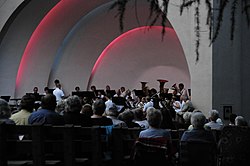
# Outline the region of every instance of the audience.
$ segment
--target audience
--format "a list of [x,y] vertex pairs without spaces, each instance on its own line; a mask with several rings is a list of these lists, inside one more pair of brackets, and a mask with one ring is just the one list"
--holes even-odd
[[8,103],[9,102],[4,101],[6,100],[0,98],[0,125],[1,123],[10,124],[15,124],[15,122],[13,120],[9,119],[11,116],[11,109]]
[[21,100],[20,105],[20,111],[19,111],[16,113],[11,115],[10,119],[13,120],[16,124],[17,125],[28,125],[29,123],[28,124],[28,119],[30,115],[34,110],[35,98],[33,95],[24,95]]
[[243,116],[237,116],[235,119],[235,125],[238,126],[248,126],[248,123]]
[[118,119],[118,116],[119,114],[117,106],[116,106],[114,103],[112,107],[111,105],[108,109],[106,109],[105,113],[108,118],[112,119],[113,125],[115,127],[127,127],[127,124],[123,121]]
[[92,106],[93,111],[93,115],[91,117],[92,121],[92,125],[105,126],[113,125],[113,123],[111,119],[106,117],[106,116],[103,115],[105,111],[106,107],[105,103],[102,99],[98,99],[96,100],[95,100]]
[[132,110],[134,114],[134,122],[140,125],[142,129],[143,128],[145,129],[149,128],[149,126],[148,122],[145,117],[143,112],[142,108],[136,108]]
[[206,118],[204,114],[200,112],[196,112],[192,114],[191,119],[191,123],[193,128],[190,130],[186,130],[183,134],[181,138],[181,141],[189,141],[193,140],[200,141],[205,141],[214,142],[215,144],[215,139],[211,131],[207,130],[205,130],[204,126],[206,122]]
[[65,111],[65,99],[62,100],[58,102],[57,101],[56,109],[55,110],[58,114],[63,115]]
[[83,114],[80,113],[82,108],[81,102],[79,97],[74,95],[69,97],[65,100],[65,113],[63,115],[64,120],[65,124],[71,124],[85,126],[92,126],[91,122],[91,118],[83,115]]
[[118,119],[124,121],[127,125],[129,128],[140,128],[140,125],[139,124],[134,122],[134,114],[130,109],[126,109],[126,110],[122,112],[118,115]]
[[219,117],[219,112],[216,110],[212,110],[210,111],[209,112],[209,122],[205,124],[205,127],[207,127],[211,129],[218,130],[222,130],[223,126],[224,125],[220,122],[217,122],[217,120]]
[[64,120],[63,120],[62,116],[55,112],[56,105],[57,105],[56,101],[56,97],[55,96],[51,94],[46,94],[48,95],[43,96],[41,100],[41,108],[40,108],[36,111],[31,113],[30,117],[29,115],[28,123],[31,124],[47,124],[58,125],[62,125],[64,124]]
[[235,124],[235,118],[238,116],[236,114],[232,113],[231,115],[230,113],[229,120],[229,124],[230,126],[234,126]]
[[90,119],[93,114],[93,110],[91,105],[89,104],[84,104],[82,107],[81,112],[80,113],[87,117],[90,117]]
[[167,140],[171,140],[171,135],[169,131],[164,129],[161,129],[160,127],[163,119],[162,114],[160,110],[156,109],[153,107],[149,107],[147,110],[146,118],[148,122],[149,126],[149,128],[144,130],[140,132],[139,137],[142,138],[142,137],[145,138],[145,137],[148,138],[163,137],[167,139]]

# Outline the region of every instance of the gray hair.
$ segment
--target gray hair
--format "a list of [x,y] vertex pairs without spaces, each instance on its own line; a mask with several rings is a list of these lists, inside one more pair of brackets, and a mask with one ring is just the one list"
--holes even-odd
[[214,110],[209,111],[209,117],[212,121],[216,121],[219,117],[219,112],[218,111],[213,109]]
[[111,104],[113,105],[111,106],[107,109],[106,109],[105,113],[107,114],[105,115],[117,117],[119,114],[117,106],[115,104]]
[[155,107],[150,107],[147,109],[147,113],[146,118],[148,122],[151,127],[160,128],[160,126],[162,122],[163,118],[162,114],[160,110],[153,108]]
[[237,116],[235,119],[235,125],[238,126],[248,126],[248,124],[244,117],[242,116]]
[[192,113],[190,112],[186,112],[183,114],[183,118],[185,122],[190,122]]
[[198,129],[202,129],[204,126],[206,122],[206,118],[204,114],[200,112],[196,112],[192,114],[191,119],[191,123],[193,127],[193,128]]
[[75,96],[71,96],[66,99],[65,104],[65,111],[67,112],[71,112],[80,113],[80,112],[82,108],[82,106],[80,98],[78,96],[74,95]]

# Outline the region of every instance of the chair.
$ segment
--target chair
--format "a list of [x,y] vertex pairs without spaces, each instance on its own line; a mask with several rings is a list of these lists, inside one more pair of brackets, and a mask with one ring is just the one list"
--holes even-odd
[[231,126],[225,126],[222,131],[220,139],[218,143],[219,157],[219,166],[236,166],[240,165],[241,166],[245,166],[249,165],[250,161],[250,129],[249,127]]
[[131,163],[131,158],[130,160],[131,152],[133,150],[135,141],[136,141],[139,136],[140,131],[144,129],[138,128],[129,128],[123,127],[125,128],[114,127],[112,130],[112,143],[111,147],[112,151],[113,165],[116,166],[130,165]]
[[215,143],[202,141],[200,140],[194,141],[181,141],[180,144],[180,165],[183,166],[216,166],[217,164],[216,155],[217,157],[216,145]]
[[171,153],[169,142],[170,141],[165,138],[161,137],[157,138],[138,138],[135,143],[134,148],[134,149],[131,154],[131,158],[134,166],[151,166],[155,164],[156,163],[160,163],[167,166],[170,165],[171,161],[170,153]]

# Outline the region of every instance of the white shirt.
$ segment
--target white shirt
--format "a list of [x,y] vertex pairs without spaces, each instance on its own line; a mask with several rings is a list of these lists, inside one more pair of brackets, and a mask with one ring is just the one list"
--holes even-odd
[[105,103],[106,107],[106,111],[107,110],[114,105],[114,104],[111,99],[108,99]]
[[143,111],[145,112],[147,109],[147,108],[155,106],[154,105],[152,101],[150,101],[148,102],[144,105]]
[[57,88],[55,88],[54,92],[53,90],[53,95],[57,96],[56,97],[56,101],[58,102],[62,100],[62,97],[64,97],[64,93],[61,89]]

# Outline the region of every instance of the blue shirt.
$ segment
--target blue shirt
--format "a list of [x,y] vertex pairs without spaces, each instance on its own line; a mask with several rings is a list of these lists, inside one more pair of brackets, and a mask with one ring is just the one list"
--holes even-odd
[[46,124],[59,125],[63,125],[64,123],[63,117],[57,113],[53,111],[45,109],[40,109],[36,111],[31,113],[30,117],[29,115],[28,123],[31,124]]
[[139,138],[149,138],[164,137],[168,139],[168,140],[171,139],[171,135],[170,132],[165,129],[158,129],[152,128],[148,128],[148,129],[141,131],[139,135]]
[[181,141],[202,141],[215,142],[215,139],[211,131],[209,131],[202,129],[193,129],[191,130],[185,131],[182,136]]

